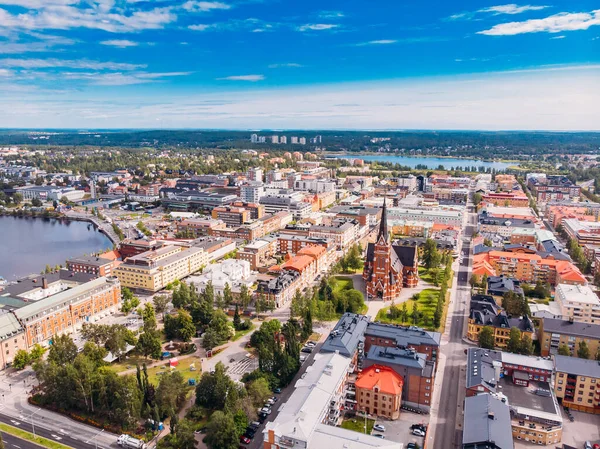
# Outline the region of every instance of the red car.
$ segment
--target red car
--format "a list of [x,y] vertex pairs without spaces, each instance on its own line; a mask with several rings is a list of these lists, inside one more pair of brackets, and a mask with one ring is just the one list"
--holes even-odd
[[600,444],[597,443],[593,445],[593,449],[600,449]]
[[243,435],[241,436],[240,437],[240,442],[242,442],[244,444],[248,444],[252,441],[249,438]]

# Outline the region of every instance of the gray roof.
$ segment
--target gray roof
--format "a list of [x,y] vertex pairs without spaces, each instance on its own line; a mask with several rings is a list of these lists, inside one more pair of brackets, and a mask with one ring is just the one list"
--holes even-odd
[[4,290],[0,292],[0,296],[9,296],[16,298],[34,289],[42,288],[43,280],[45,278],[49,285],[60,280],[76,283],[88,282],[97,276],[88,273],[74,272],[64,269],[59,270],[59,271],[42,275],[34,275],[20,279],[15,283],[7,285]]
[[67,263],[83,264],[88,265],[92,265],[98,267],[108,264],[112,263],[111,259],[104,258],[96,256],[82,256],[80,257],[72,258],[67,261]]
[[496,377],[494,366],[494,362],[501,362],[503,354],[499,351],[490,350],[479,348],[469,348],[467,353],[466,380],[466,388],[470,388],[481,385],[494,392],[499,381]]
[[23,332],[23,328],[12,313],[4,313],[0,315],[0,340],[4,340]]
[[476,448],[481,449],[514,449],[511,426],[511,420],[509,408],[507,404],[489,394],[483,394],[465,398],[464,422],[463,437],[463,448],[466,449]]
[[600,339],[600,325],[580,322],[547,318],[543,318],[543,328],[544,332],[554,333],[596,339]]
[[426,355],[411,350],[373,345],[370,348],[365,358],[384,365],[395,364],[415,368],[422,370],[426,364]]
[[439,346],[441,339],[441,334],[438,332],[428,331],[418,327],[414,326],[405,327],[377,322],[370,322],[364,335],[366,335],[395,340],[397,345],[401,347],[424,345]]
[[367,316],[350,313],[345,313],[340,319],[321,348],[321,352],[336,352],[347,357],[353,357],[358,347],[359,343],[364,341],[364,333],[367,327],[369,320]]
[[600,362],[595,360],[591,360],[559,355],[555,355],[554,360],[555,372],[562,372],[570,374],[596,378],[600,378]]

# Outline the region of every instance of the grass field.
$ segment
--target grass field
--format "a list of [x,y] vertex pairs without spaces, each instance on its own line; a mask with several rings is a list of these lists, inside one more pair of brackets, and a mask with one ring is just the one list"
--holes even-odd
[[[341,427],[345,429],[351,430],[362,433],[366,433],[364,428],[365,424],[365,419],[357,416],[353,418],[346,419],[342,422]],[[366,434],[370,434],[372,430],[376,420],[368,419],[366,420],[367,430]]]
[[431,273],[425,267],[421,266],[418,267],[419,276],[421,280],[428,283],[433,284],[433,279]]
[[336,276],[331,279],[332,288],[335,294],[339,293],[345,290],[352,289],[353,287],[353,282],[352,278],[348,277],[340,276]]
[[69,449],[70,447],[39,436],[35,436],[31,433],[9,425],[0,422],[0,429],[4,432],[17,437],[34,443],[42,447],[53,449]]
[[[422,327],[432,330],[433,318],[439,296],[439,289],[425,289],[419,293],[419,299],[416,301],[417,309],[422,315],[416,325]],[[406,302],[408,310],[408,321],[402,322],[401,318],[395,319],[391,319],[388,314],[389,311],[389,307],[384,308],[379,311],[375,320],[387,323],[412,325],[411,315],[414,302],[414,300],[411,299]],[[401,308],[402,304],[397,306]]]
[[[158,385],[160,376],[171,371],[178,371],[183,375],[185,379],[195,378],[197,381],[201,375],[201,368],[200,359],[193,357],[182,360],[174,369],[169,369],[167,360],[164,361],[164,364],[147,369],[149,379],[153,384]],[[194,362],[196,370],[191,372],[190,365]]]
[[154,359],[145,358],[139,355],[133,355],[126,358],[122,357],[122,362],[115,362],[107,366],[112,370],[118,373],[126,370],[133,369],[138,365],[142,366],[145,362],[148,365],[154,362]]
[[232,341],[236,341],[237,340],[243,336],[246,335],[256,328],[255,324],[253,323],[249,329],[244,330],[236,331],[232,339]]

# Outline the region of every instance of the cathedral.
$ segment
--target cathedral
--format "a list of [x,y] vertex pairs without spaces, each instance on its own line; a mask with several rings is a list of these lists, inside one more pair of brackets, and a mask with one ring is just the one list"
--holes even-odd
[[417,247],[407,246],[391,245],[387,224],[387,214],[386,205],[384,201],[381,220],[376,242],[368,244],[363,273],[363,277],[366,283],[367,300],[378,299],[386,301],[396,299],[400,293],[403,287],[416,287],[418,280],[418,258]]

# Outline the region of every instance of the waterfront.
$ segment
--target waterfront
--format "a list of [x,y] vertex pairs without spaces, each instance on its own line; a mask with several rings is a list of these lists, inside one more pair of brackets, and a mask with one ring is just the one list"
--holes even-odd
[[511,166],[515,166],[519,164],[517,163],[494,161],[484,161],[473,159],[447,158],[435,157],[404,156],[389,154],[382,155],[364,154],[358,153],[354,155],[343,154],[334,156],[337,158],[346,159],[360,159],[371,162],[388,162],[395,163],[412,168],[417,168],[417,166],[424,166],[428,169],[436,169],[441,165],[444,169],[448,170],[454,167],[481,167],[499,170],[504,170]]
[[39,273],[47,264],[53,267],[58,264],[64,265],[68,258],[96,252],[113,247],[112,243],[106,236],[95,229],[90,223],[84,222],[51,219],[2,216],[0,220],[0,233],[2,240],[2,256],[0,260],[0,275],[8,281],[34,273]]

